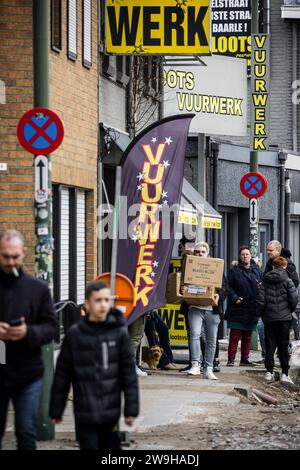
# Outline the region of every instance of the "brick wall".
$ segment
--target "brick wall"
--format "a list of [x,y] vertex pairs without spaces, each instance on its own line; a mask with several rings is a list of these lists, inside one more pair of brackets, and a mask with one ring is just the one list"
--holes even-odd
[[97,188],[97,164],[98,120],[98,38],[97,2],[93,1],[93,19],[92,36],[93,40],[92,55],[93,64],[90,70],[82,66],[82,0],[77,0],[78,23],[77,36],[77,61],[68,59],[67,54],[67,1],[62,2],[63,7],[62,16],[62,51],[58,53],[51,50],[50,55],[50,104],[53,110],[57,112],[63,120],[65,129],[65,136],[62,144],[52,157],[53,173],[53,182],[79,187],[90,190],[87,200],[87,280],[92,279],[96,273],[96,249],[97,245],[96,228]]
[[5,82],[6,90],[6,104],[0,104],[0,162],[8,162],[8,173],[0,173],[0,228],[16,228],[24,233],[28,248],[28,252],[25,262],[28,269],[33,272],[34,266],[34,225],[33,202],[33,181],[32,156],[19,145],[16,135],[16,130],[19,119],[23,113],[33,106],[33,75],[32,52],[32,0],[1,0],[0,5],[0,79]]
[[[62,50],[59,54],[51,50],[49,45],[50,77],[50,107],[60,115],[63,120],[65,128],[65,136],[63,144],[52,156],[53,182],[82,188],[89,191],[87,199],[87,279],[93,278],[96,272],[96,245],[97,165],[98,120],[98,72],[97,47],[98,41],[97,2],[93,2],[93,62],[91,70],[82,66],[82,0],[78,0],[78,57],[75,62],[67,59],[67,1],[63,1],[62,36]],[[21,148],[17,140],[16,133],[17,124],[22,114],[33,106],[32,18],[32,0],[1,0],[0,7],[0,80],[4,80],[6,87],[6,104],[0,104],[0,162],[8,162],[8,170],[6,174],[0,173],[0,228],[17,228],[25,234],[28,248],[28,252],[25,262],[28,270],[34,272],[34,244],[33,177],[32,156]]]

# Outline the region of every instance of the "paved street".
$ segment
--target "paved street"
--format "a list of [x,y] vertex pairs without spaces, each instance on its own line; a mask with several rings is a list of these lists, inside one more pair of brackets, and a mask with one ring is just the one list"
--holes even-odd
[[[132,429],[127,428],[121,419],[120,430],[130,430],[131,449],[149,450],[156,449],[166,450],[199,449],[274,449],[278,448],[293,449],[300,447],[300,382],[293,389],[285,389],[279,382],[268,386],[263,382],[264,369],[257,367],[250,369],[238,367],[230,368],[225,367],[226,352],[222,351],[222,372],[218,374],[219,381],[208,381],[198,377],[187,377],[184,373],[155,371],[147,377],[139,379],[141,400],[141,412]],[[70,399],[63,423],[56,427],[56,440],[52,442],[39,442],[39,449],[78,449],[74,439],[74,426],[72,412],[72,403]],[[256,387],[273,395],[279,399],[279,404],[275,407],[271,405],[257,403],[252,397],[248,399],[236,391],[234,387]],[[5,448],[13,448],[12,432],[13,428],[11,414],[9,430],[5,443]],[[261,354],[252,352],[252,359],[259,358]]]

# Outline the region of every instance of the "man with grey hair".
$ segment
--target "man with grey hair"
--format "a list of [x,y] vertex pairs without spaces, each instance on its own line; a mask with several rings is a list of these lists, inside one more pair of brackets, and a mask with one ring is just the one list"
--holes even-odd
[[54,308],[49,289],[45,282],[35,278],[24,271],[23,262],[26,251],[22,234],[14,230],[0,231],[0,341],[4,341],[6,348],[6,364],[0,364],[0,449],[5,430],[9,403],[12,399],[15,413],[15,429],[17,440],[17,449],[22,450],[36,450],[36,421],[43,376],[43,364],[40,347],[51,342],[55,336],[56,326],[56,320]]
[[296,268],[290,257],[291,256],[286,256],[285,252],[289,250],[282,249],[282,244],[277,240],[271,240],[267,246],[267,254],[269,259],[267,263],[265,268],[264,275],[269,272],[273,270],[273,260],[279,256],[282,256],[286,258],[288,262],[288,265],[286,269],[288,275],[293,282],[296,288],[299,286],[299,277],[297,273]]

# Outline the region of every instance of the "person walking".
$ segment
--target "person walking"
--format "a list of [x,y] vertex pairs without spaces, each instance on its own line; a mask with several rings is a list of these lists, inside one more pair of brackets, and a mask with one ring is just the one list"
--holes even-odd
[[262,272],[251,257],[250,248],[245,245],[240,247],[239,252],[239,260],[237,264],[233,266],[228,275],[228,284],[229,288],[228,295],[228,304],[224,319],[227,320],[227,325],[230,329],[227,366],[234,366],[235,359],[239,342],[241,339],[241,355],[240,366],[246,366],[251,365],[249,358],[252,333],[256,328],[259,316],[256,300],[258,292],[258,285],[262,277]]
[[0,231],[0,340],[5,343],[6,351],[6,364],[0,365],[0,447],[5,432],[8,409],[10,401],[12,401],[15,414],[15,430],[18,450],[35,450],[37,435],[37,416],[44,369],[41,352],[41,346],[50,343],[55,337],[57,325],[54,307],[49,290],[46,283],[29,275],[23,268],[23,262],[25,254],[24,238],[20,232],[13,230]]
[[[264,273],[265,274],[273,270],[273,260],[280,256],[286,258],[288,265],[286,271],[288,275],[294,284],[297,289],[299,286],[299,276],[297,272],[296,267],[292,260],[292,255],[289,249],[282,247],[282,244],[277,240],[273,240],[268,243],[267,250],[267,254],[269,259],[266,265]],[[298,326],[298,319],[297,314],[293,311],[292,327],[293,325],[296,340],[298,336],[297,334]],[[258,329],[261,345],[264,340],[264,325],[260,325],[259,331]],[[291,344],[289,347],[291,351]]]
[[128,426],[132,425],[139,412],[138,382],[127,329],[121,311],[111,307],[111,293],[105,284],[99,281],[93,281],[87,285],[85,295],[85,306],[87,313],[77,324],[70,328],[64,340],[60,354],[58,358],[51,394],[49,413],[55,424],[59,424],[62,420],[71,384],[73,388],[75,423],[80,450],[116,450],[120,448],[120,443],[116,435],[113,431],[118,422],[121,412],[121,393],[124,392],[124,411],[125,421]]
[[[216,348],[218,328],[220,321],[220,301],[223,301],[225,297],[224,285],[215,296],[215,308],[209,305],[204,307],[194,306],[190,306],[188,313],[189,335],[192,367],[187,371],[188,375],[200,375],[201,355],[200,339],[201,335],[202,324],[204,324],[205,338],[205,348],[204,363],[203,378],[210,380],[219,380],[213,373],[213,366]],[[200,242],[195,245],[194,251],[194,255],[207,258],[209,255],[209,245],[205,242]]]
[[292,320],[292,313],[295,309],[298,302],[298,292],[293,282],[290,278],[287,272],[288,262],[284,257],[279,256],[273,260],[273,270],[265,274],[259,288],[259,292],[257,302],[261,312],[265,327],[265,338],[266,356],[265,365],[267,371],[265,377],[266,381],[270,382],[274,381],[274,355],[276,348],[278,348],[279,358],[282,371],[281,382],[293,383],[288,374],[289,368],[289,343],[290,331]]

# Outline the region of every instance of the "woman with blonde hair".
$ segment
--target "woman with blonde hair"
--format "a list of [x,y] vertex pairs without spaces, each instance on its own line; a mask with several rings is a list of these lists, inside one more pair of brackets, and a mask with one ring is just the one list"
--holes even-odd
[[[225,300],[226,294],[225,277],[224,279],[222,289],[221,288],[215,297],[215,306],[208,305],[204,307],[194,306],[190,306],[188,313],[188,320],[190,331],[189,337],[191,356],[191,367],[188,371],[188,375],[200,375],[201,354],[200,341],[202,325],[204,326],[205,337],[206,339],[205,345],[203,378],[210,380],[218,380],[213,371],[213,366],[216,348],[218,328],[220,321],[220,314],[222,301]],[[194,248],[194,255],[202,257],[209,257],[209,245],[205,242],[198,242]]]

